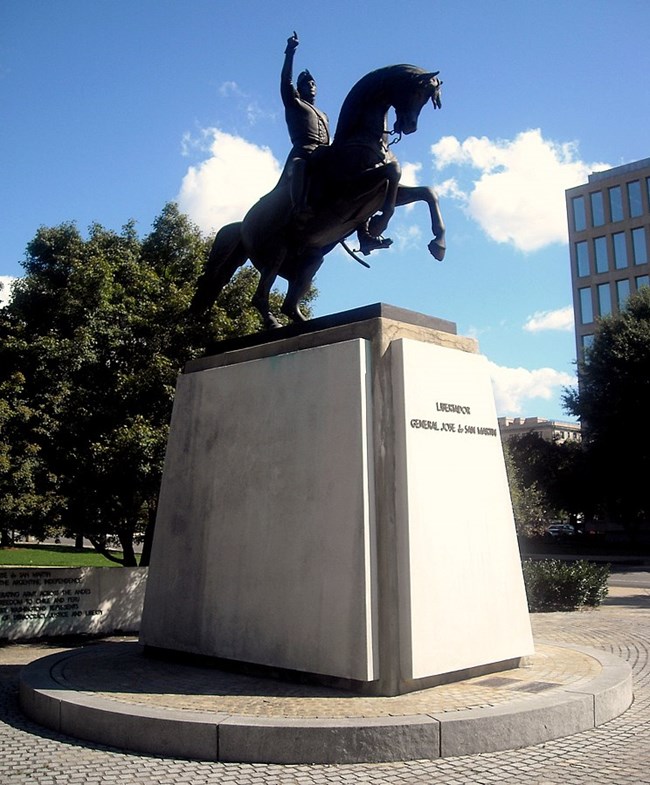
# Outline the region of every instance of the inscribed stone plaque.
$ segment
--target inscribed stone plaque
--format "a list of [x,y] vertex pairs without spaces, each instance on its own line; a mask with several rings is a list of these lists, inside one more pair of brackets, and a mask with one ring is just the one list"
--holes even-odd
[[393,342],[393,378],[402,382],[395,387],[396,446],[398,473],[399,547],[401,655],[404,671],[415,679],[527,655],[534,651],[504,462],[486,357],[404,339]]

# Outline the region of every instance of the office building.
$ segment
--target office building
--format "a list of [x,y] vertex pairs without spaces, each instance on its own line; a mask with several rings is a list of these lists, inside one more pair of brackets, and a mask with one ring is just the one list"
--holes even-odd
[[650,157],[643,160],[589,175],[588,183],[566,190],[576,344],[576,356],[581,359],[585,348],[591,344],[597,318],[619,311],[623,308],[628,297],[642,286],[650,285]]
[[537,417],[498,417],[498,424],[502,441],[507,441],[511,438],[533,433],[548,441],[564,442],[571,441],[581,441],[581,427],[579,423],[550,420]]

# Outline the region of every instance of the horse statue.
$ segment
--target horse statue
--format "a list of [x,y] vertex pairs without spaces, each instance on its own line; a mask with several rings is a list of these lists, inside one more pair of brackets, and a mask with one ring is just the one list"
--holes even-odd
[[[316,148],[308,160],[308,212],[298,214],[293,210],[287,165],[274,189],[259,200],[248,212],[242,221],[226,225],[217,233],[191,305],[192,312],[200,312],[209,308],[240,266],[249,259],[260,273],[260,281],[251,302],[261,314],[265,328],[280,327],[279,322],[269,309],[270,290],[278,275],[289,282],[281,312],[296,322],[306,321],[298,304],[308,290],[327,253],[365,223],[371,236],[379,238],[386,229],[396,207],[422,201],[429,206],[433,237],[427,248],[436,260],[442,260],[445,252],[444,226],[436,193],[430,187],[411,187],[400,185],[400,165],[390,149],[389,137],[415,133],[421,110],[430,98],[435,108],[441,107],[439,72],[427,72],[415,66],[402,64],[381,68],[366,75],[355,84],[343,103],[332,144]],[[394,129],[387,131],[387,115],[391,106],[396,111]]]

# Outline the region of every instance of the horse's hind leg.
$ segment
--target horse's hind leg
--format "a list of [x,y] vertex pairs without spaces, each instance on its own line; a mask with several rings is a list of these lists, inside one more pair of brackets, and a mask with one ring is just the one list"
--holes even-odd
[[192,300],[190,308],[193,313],[199,313],[208,309],[215,301],[222,290],[231,279],[237,269],[246,262],[247,254],[241,240],[241,222],[226,225],[217,233],[202,275],[198,278],[196,291]]
[[262,316],[264,327],[268,329],[277,328],[281,326],[275,316],[271,313],[269,299],[271,289],[276,279],[283,260],[285,256],[285,251],[280,251],[271,259],[264,261],[257,257],[253,260],[254,265],[260,272],[260,279],[255,293],[251,301],[254,306]]
[[299,305],[300,301],[307,293],[319,268],[322,264],[324,259],[323,251],[319,249],[311,252],[300,260],[299,272],[290,280],[286,296],[281,309],[282,313],[287,316],[295,322],[303,322],[307,320],[300,310]]

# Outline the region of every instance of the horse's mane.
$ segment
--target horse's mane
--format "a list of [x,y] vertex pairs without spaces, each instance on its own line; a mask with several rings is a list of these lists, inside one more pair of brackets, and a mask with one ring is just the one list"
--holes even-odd
[[[357,123],[360,110],[364,111],[369,100],[376,102],[382,99],[382,95],[387,87],[394,87],[396,82],[409,81],[427,73],[425,69],[409,64],[397,64],[383,67],[370,72],[360,79],[350,90],[341,107],[335,135],[347,131]],[[386,100],[384,95],[382,100]]]

